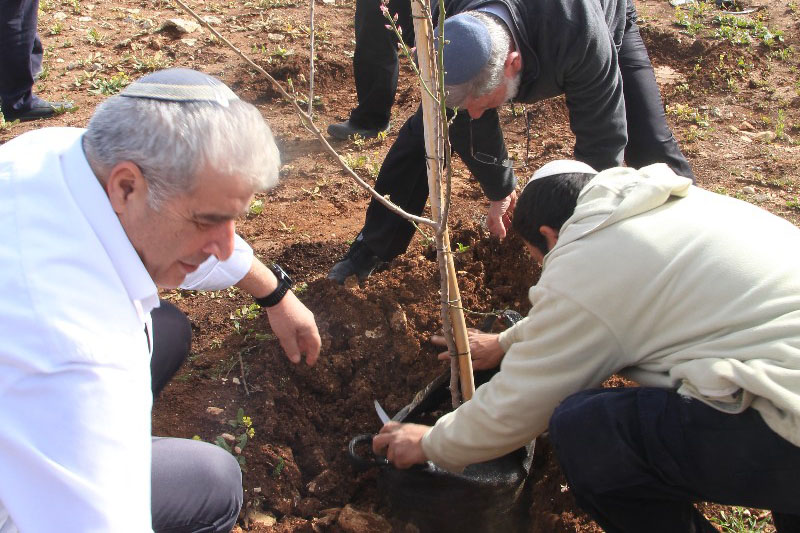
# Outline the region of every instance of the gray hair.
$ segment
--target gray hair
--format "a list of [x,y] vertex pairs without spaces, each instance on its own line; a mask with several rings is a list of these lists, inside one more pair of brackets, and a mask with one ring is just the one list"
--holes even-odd
[[512,48],[513,39],[509,30],[501,19],[492,14],[476,11],[469,11],[464,14],[477,18],[486,28],[491,38],[491,52],[488,62],[474,78],[463,84],[452,86],[446,86],[447,95],[446,103],[449,108],[462,107],[467,98],[477,98],[485,95],[493,91],[504,81],[504,65],[507,57]]
[[102,103],[91,118],[84,140],[84,149],[93,169],[105,179],[116,164],[122,161],[130,161],[138,165],[147,182],[149,192],[148,201],[152,208],[157,209],[169,198],[192,192],[198,173],[208,170],[227,176],[235,176],[249,181],[254,191],[269,189],[277,184],[280,165],[280,156],[272,132],[258,110],[252,105],[237,99],[224,106],[217,103],[197,101],[185,102],[172,102],[141,98],[114,96]]

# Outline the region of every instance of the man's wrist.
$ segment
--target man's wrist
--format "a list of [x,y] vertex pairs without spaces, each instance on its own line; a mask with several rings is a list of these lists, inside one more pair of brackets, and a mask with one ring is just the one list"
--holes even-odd
[[255,302],[261,307],[269,308],[274,306],[281,302],[285,296],[294,285],[292,278],[278,265],[273,263],[269,268],[272,271],[276,278],[278,283],[274,291],[266,296],[258,298],[254,298]]

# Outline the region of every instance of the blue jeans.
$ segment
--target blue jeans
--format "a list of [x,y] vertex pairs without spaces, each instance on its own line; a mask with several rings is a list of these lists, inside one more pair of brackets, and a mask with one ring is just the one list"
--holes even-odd
[[750,409],[740,414],[726,414],[696,400],[683,397],[671,390],[650,388],[588,390],[571,395],[555,410],[550,422],[550,439],[577,503],[608,532],[714,532],[718,531],[693,507],[693,502],[704,501],[772,510],[778,532],[800,531],[800,449],[771,430],[756,410]]
[[43,50],[37,31],[38,0],[1,0],[0,5],[0,99],[4,113],[30,110],[34,97],[32,91],[34,80],[41,68]]

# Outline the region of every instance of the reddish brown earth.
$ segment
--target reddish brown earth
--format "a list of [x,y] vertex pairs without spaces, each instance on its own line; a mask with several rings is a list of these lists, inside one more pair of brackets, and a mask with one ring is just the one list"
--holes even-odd
[[[257,105],[276,132],[283,156],[282,184],[262,196],[263,211],[240,220],[239,231],[265,260],[280,262],[302,286],[300,297],[315,314],[323,340],[323,355],[315,368],[288,363],[264,316],[238,318],[235,311],[251,301],[236,290],[208,293],[172,292],[162,294],[188,313],[195,335],[189,361],[155,404],[153,428],[155,434],[215,440],[223,431],[239,436],[245,429],[228,424],[240,408],[251,418],[255,435],[242,450],[246,503],[239,525],[249,531],[414,531],[414,527],[389,514],[376,489],[376,471],[356,472],[347,460],[346,445],[353,435],[378,431],[380,425],[371,403],[377,398],[392,415],[445,368],[429,338],[441,326],[437,301],[438,273],[431,249],[418,237],[406,254],[362,285],[339,287],[324,278],[360,227],[368,197],[307,132],[272,86],[206,30],[184,35],[159,29],[166,18],[191,18],[168,0],[119,0],[109,3],[80,0],[40,0],[40,32],[46,48],[45,72],[35,88],[45,99],[76,101],[78,110],[44,122],[0,128],[0,142],[39,126],[85,126],[94,108],[115,86],[153,69],[176,65],[199,69],[221,78],[243,97]],[[800,107],[797,44],[800,16],[796,2],[753,0],[759,10],[749,17],[783,33],[784,43],[737,45],[714,37],[716,9],[712,3],[701,16],[703,24],[692,37],[674,22],[681,15],[664,0],[639,0],[642,31],[655,66],[673,131],[690,159],[702,187],[748,200],[796,223],[800,222]],[[527,290],[539,275],[514,235],[502,242],[489,238],[481,223],[487,202],[459,162],[455,164],[451,241],[470,248],[456,257],[460,285],[470,327],[483,321],[481,314],[504,308],[528,312]],[[192,6],[226,37],[281,81],[291,79],[299,95],[308,92],[308,0],[254,0],[246,2],[194,2]],[[315,116],[320,129],[346,117],[355,100],[351,69],[353,0],[326,0],[316,4]],[[594,532],[600,529],[577,508],[544,439],[539,439],[528,501],[533,532]],[[511,153],[521,158],[525,152],[525,110],[533,113],[530,169],[519,172],[522,178],[547,160],[570,157],[573,141],[562,99],[531,105],[505,106],[501,114]],[[359,174],[371,181],[398,128],[418,104],[418,90],[410,70],[404,66],[393,116],[393,133],[384,141],[338,142],[333,145],[356,166]],[[273,527],[251,523],[254,510],[275,518]],[[719,516],[720,506],[704,506],[707,516]],[[625,385],[615,377],[608,386]]]

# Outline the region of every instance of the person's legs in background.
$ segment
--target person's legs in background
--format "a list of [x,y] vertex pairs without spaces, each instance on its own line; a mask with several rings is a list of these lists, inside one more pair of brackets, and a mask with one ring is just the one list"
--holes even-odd
[[577,503],[608,532],[714,532],[718,531],[694,508],[693,502],[708,501],[724,504],[770,509],[774,512],[779,532],[798,531],[790,527],[800,513],[800,501],[796,497],[800,476],[800,449],[773,432],[764,422],[757,411],[750,409],[740,414],[727,414],[666,389],[627,388],[582,391],[565,399],[552,415],[549,431],[550,439]]
[[40,73],[43,53],[42,45],[37,32],[38,10],[39,0],[3,0],[0,4],[0,98],[2,112],[6,120],[31,120],[53,116],[57,111],[67,109],[72,105],[63,102],[55,103],[46,102],[34,94],[32,90],[35,78]]
[[687,160],[681,151],[666,121],[663,104],[651,62],[641,36],[636,20],[637,15],[632,0],[628,0],[628,19],[619,55],[619,67],[622,74],[626,112],[628,141],[625,151],[625,160],[628,166],[638,169],[649,164],[661,162],[665,163],[678,174],[696,181],[695,177]]
[[[366,138],[374,137],[388,129],[392,106],[394,102],[399,72],[397,46],[398,40],[393,32],[385,27],[388,23],[380,9],[381,5],[380,0],[357,0],[355,12],[355,48],[353,60],[354,75],[358,104],[352,111],[348,121],[328,126],[328,133],[335,138],[344,139],[356,133]],[[398,14],[398,23],[402,29],[404,41],[413,43],[413,26],[411,22],[410,3],[406,0],[390,0],[388,4],[389,13]]]
[[[243,500],[240,465],[230,453],[212,444],[187,439],[152,437],[152,503],[153,529],[159,533],[227,533],[235,525]],[[154,399],[177,371],[189,353],[191,337],[191,328],[187,317],[175,306],[162,300],[160,306],[151,313],[153,325],[153,355],[151,361],[152,386]]]

